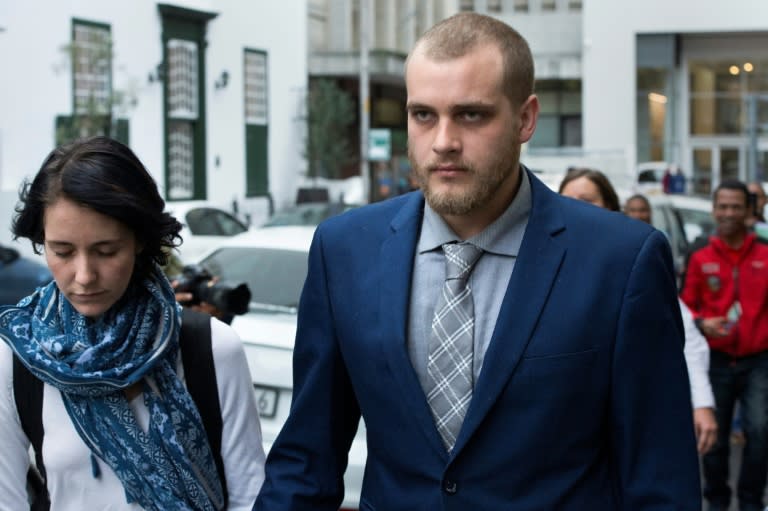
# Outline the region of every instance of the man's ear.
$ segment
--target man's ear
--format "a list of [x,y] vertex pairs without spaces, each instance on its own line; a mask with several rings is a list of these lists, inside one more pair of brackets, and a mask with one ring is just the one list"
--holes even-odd
[[520,125],[520,143],[528,142],[533,135],[535,130],[540,109],[539,101],[536,95],[530,95],[520,108],[519,113],[521,122]]

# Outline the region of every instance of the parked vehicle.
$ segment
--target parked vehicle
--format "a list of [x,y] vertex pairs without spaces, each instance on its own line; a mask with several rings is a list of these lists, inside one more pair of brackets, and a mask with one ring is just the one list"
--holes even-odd
[[663,161],[650,161],[639,163],[636,170],[636,183],[635,187],[638,192],[646,194],[659,193],[663,193],[663,180],[664,174],[671,164]]
[[655,227],[667,235],[672,250],[675,266],[678,276],[682,275],[687,258],[692,245],[699,237],[706,236],[714,232],[715,226],[712,214],[712,204],[710,199],[680,195],[647,195],[652,207],[652,222]]
[[184,264],[193,262],[211,247],[216,245],[225,238],[245,232],[249,229],[248,225],[229,212],[203,201],[187,201],[189,202],[168,203],[167,210],[177,218],[182,224],[181,236],[184,240],[178,249],[179,257]]
[[[235,316],[232,325],[243,340],[260,411],[265,451],[268,452],[287,417],[292,397],[292,354],[296,330],[297,310],[300,295],[307,272],[308,253],[315,226],[285,226],[256,229],[226,239],[198,262],[211,273],[228,282],[247,282],[251,292],[251,304],[247,314]],[[359,500],[366,455],[365,431],[362,421],[349,453],[349,462],[345,476],[345,496],[342,507],[346,509],[358,509]]]
[[348,210],[357,206],[338,202],[308,202],[299,204],[281,211],[277,212],[264,223],[262,227],[286,226],[293,225],[316,226],[322,221],[330,217]]
[[4,245],[0,245],[0,294],[0,305],[8,305],[15,304],[24,297],[34,292],[36,288],[47,284],[52,280],[52,276],[46,265],[42,262],[29,257],[21,256],[18,250]]

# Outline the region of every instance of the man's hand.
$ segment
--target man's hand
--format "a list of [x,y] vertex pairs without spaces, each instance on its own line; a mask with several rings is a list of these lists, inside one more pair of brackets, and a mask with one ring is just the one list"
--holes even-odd
[[718,428],[713,409],[708,407],[694,408],[693,415],[694,425],[697,442],[697,447],[699,454],[706,454],[716,441]]
[[723,337],[729,335],[729,323],[726,317],[722,316],[714,317],[702,319],[699,323],[700,331],[707,337]]

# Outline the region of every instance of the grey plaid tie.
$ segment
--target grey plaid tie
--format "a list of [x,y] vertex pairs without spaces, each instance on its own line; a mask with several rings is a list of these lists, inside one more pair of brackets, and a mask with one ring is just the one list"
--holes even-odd
[[474,309],[471,288],[466,284],[474,265],[482,253],[481,249],[469,243],[450,243],[442,246],[446,261],[446,280],[437,302],[432,323],[427,366],[429,386],[427,393],[427,399],[438,430],[448,451],[453,447],[472,397],[473,383],[473,355]]

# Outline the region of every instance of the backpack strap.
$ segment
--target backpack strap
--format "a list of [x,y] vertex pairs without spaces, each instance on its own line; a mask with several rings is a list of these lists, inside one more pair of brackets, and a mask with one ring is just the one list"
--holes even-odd
[[35,511],[46,511],[50,509],[50,501],[47,486],[47,479],[45,467],[43,461],[42,447],[44,431],[42,417],[43,395],[43,382],[34,376],[23,364],[15,354],[13,360],[13,387],[15,403],[22,428],[33,448],[35,456],[35,466],[30,466],[27,476],[27,483],[32,495],[30,510]]
[[179,342],[187,389],[196,405],[200,414],[205,429],[224,494],[225,508],[228,504],[228,493],[221,450],[223,425],[212,348],[211,328],[210,323],[212,316],[184,307],[182,314],[182,323]]

